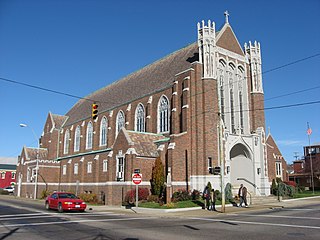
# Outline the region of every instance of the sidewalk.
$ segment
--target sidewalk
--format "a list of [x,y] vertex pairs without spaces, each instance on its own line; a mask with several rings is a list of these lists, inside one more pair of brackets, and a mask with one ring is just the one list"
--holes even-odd
[[169,217],[178,216],[176,217],[187,216],[193,217],[196,216],[200,216],[204,217],[209,216],[220,214],[230,214],[235,213],[253,211],[258,211],[262,210],[282,208],[298,206],[315,202],[319,203],[320,196],[313,197],[294,199],[282,200],[284,201],[273,203],[255,204],[251,205],[247,208],[235,207],[230,204],[226,205],[224,213],[221,212],[221,205],[216,206],[217,211],[210,211],[203,209],[200,207],[189,208],[169,209],[155,209],[149,208],[133,207],[130,209],[126,209],[125,207],[115,206],[96,206],[88,205],[86,212],[106,212],[110,211],[127,214],[140,214],[144,215]]

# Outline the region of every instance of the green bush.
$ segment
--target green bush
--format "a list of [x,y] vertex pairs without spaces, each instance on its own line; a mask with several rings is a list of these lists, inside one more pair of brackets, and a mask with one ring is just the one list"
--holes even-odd
[[2,190],[4,189],[0,189],[0,194],[3,195],[9,195],[9,192],[7,191]]
[[196,190],[193,190],[192,195],[191,193],[192,200],[199,200],[201,197],[200,191]]
[[190,192],[186,191],[188,190],[181,189],[179,190],[178,191],[173,193],[172,200],[174,202],[185,201],[192,200],[192,196],[191,196]]
[[152,195],[148,196],[147,202],[148,201],[149,202],[153,202],[158,203],[159,201],[159,196],[157,195]]
[[99,203],[98,202],[98,199],[96,194],[92,193],[81,193],[80,195],[79,193],[79,198],[80,198],[84,201],[88,203],[95,204]]
[[50,196],[50,192],[48,190],[44,189],[43,191],[42,189],[41,195],[41,199],[45,199],[49,194]]

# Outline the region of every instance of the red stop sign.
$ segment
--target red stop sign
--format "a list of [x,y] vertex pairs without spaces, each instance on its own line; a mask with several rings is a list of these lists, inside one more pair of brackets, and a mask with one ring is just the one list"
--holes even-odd
[[141,183],[142,181],[142,174],[132,174],[132,182],[137,185]]

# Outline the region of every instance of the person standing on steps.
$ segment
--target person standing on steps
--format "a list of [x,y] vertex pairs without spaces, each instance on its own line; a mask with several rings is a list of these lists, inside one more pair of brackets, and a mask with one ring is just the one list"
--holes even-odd
[[240,202],[239,207],[242,207],[243,202],[246,208],[247,206],[248,208],[247,199],[247,188],[241,184],[238,192],[238,195],[240,199]]

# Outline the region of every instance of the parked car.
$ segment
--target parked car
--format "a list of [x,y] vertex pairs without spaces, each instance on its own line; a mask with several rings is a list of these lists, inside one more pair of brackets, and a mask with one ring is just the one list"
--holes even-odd
[[15,189],[13,186],[9,186],[3,189],[3,191],[5,191],[9,193],[13,194]]
[[84,212],[87,206],[85,202],[76,196],[75,194],[66,192],[54,192],[46,198],[45,205],[46,210],[53,209],[57,209],[59,213],[60,212],[67,211],[77,211]]

